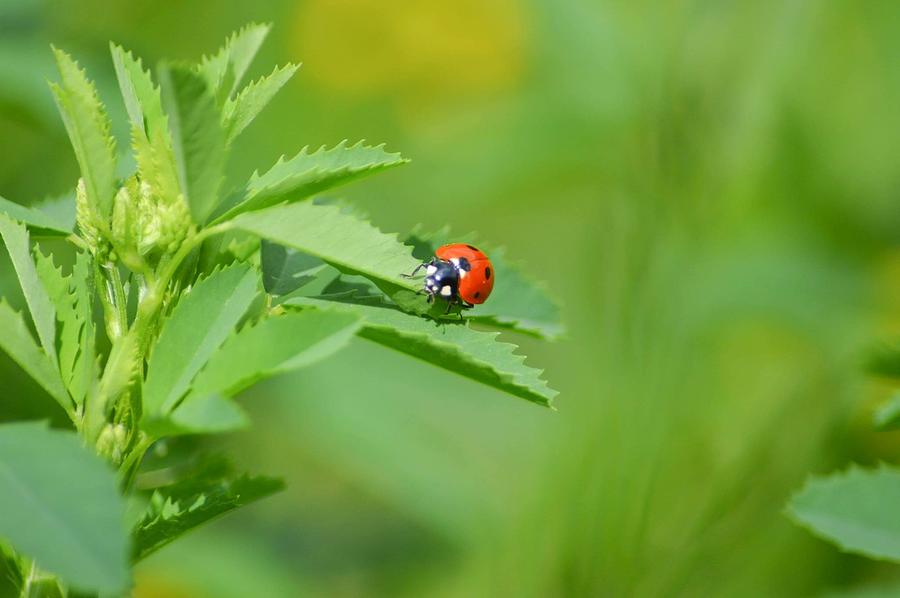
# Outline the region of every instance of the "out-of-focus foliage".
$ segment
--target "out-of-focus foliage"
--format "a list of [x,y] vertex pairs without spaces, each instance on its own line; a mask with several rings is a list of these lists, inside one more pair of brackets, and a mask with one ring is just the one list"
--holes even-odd
[[[237,142],[223,189],[235,187],[302,143],[333,146],[349,131],[403,150],[413,164],[341,194],[376,215],[382,229],[473,230],[537,272],[561,300],[569,332],[563,343],[546,349],[516,337],[559,383],[558,414],[499,398],[496,392],[358,339],[346,356],[260,387],[244,403],[257,429],[223,439],[243,463],[287,477],[288,491],[148,557],[137,570],[138,596],[487,594],[534,595],[801,595],[856,587],[891,588],[896,570],[843,554],[794,526],[781,509],[810,472],[826,472],[847,461],[898,460],[898,436],[870,431],[871,409],[890,395],[888,386],[864,379],[861,354],[871,340],[900,333],[900,220],[896,192],[900,184],[900,14],[894,2],[607,2],[528,0],[481,3],[311,0],[221,4],[206,0],[164,9],[159,3],[83,1],[75,8],[8,1],[0,9],[0,132],[8,151],[0,163],[0,189],[6,198],[36,201],[68,190],[77,170],[44,83],[52,71],[51,40],[85,58],[91,73],[109,73],[107,39],[114,37],[151,61],[166,56],[196,57],[241,22],[270,20],[278,24],[257,63],[303,62],[304,77],[293,79]],[[63,415],[49,398],[43,405],[17,400],[43,391],[6,361],[0,361],[8,413],[31,418]],[[99,93],[113,111],[116,80],[97,80]],[[14,288],[11,266],[2,268],[0,293]]]

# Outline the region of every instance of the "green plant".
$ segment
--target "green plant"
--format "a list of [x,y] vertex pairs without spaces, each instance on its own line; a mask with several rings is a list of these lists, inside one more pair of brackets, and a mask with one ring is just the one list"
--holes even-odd
[[497,284],[491,302],[466,317],[426,303],[416,282],[401,278],[447,234],[413,234],[404,242],[375,228],[347,204],[315,197],[337,186],[403,164],[406,160],[379,147],[341,143],[331,149],[303,150],[230,191],[223,188],[230,146],[298,68],[290,64],[242,87],[242,80],[269,27],[253,24],[234,34],[220,51],[196,64],[162,63],[155,81],[134,55],[112,44],[112,58],[130,125],[134,168],[119,157],[109,118],[92,82],[67,53],[54,49],[62,81],[51,86],[82,172],[73,195],[49,211],[0,199],[0,232],[19,280],[29,318],[0,301],[0,347],[64,409],[75,431],[55,430],[37,422],[0,425],[0,549],[23,596],[65,595],[69,589],[107,595],[128,590],[130,565],[206,521],[278,491],[279,479],[235,474],[225,460],[193,453],[155,465],[144,463],[149,448],[173,436],[220,433],[242,427],[248,420],[232,397],[263,378],[302,367],[332,355],[357,336],[416,357],[533,402],[549,407],[555,394],[512,345],[498,340],[498,329],[549,339],[560,332],[557,308],[540,289],[496,255]]
[[[896,506],[900,498],[900,468],[882,463],[876,468],[863,468],[853,464],[845,471],[810,478],[804,487],[791,498],[786,511],[793,520],[819,537],[833,543],[843,550],[878,560],[900,562],[900,520],[896,513]],[[880,347],[869,354],[867,369],[873,374],[892,381],[900,380],[900,347],[895,344]],[[873,412],[872,423],[878,431],[884,432],[900,430],[900,393],[893,396]],[[896,584],[884,595],[895,595],[900,588]]]

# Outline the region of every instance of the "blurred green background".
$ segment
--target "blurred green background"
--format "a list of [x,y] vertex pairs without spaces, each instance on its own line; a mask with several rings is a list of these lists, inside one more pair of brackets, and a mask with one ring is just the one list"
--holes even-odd
[[[853,461],[897,460],[900,436],[870,433],[866,414],[890,389],[863,376],[859,357],[869,341],[900,333],[900,7],[895,0],[593,2],[574,0],[365,0],[132,2],[0,0],[0,195],[23,204],[72,189],[77,168],[45,81],[54,78],[50,41],[71,52],[87,66],[114,114],[122,115],[107,45],[113,39],[154,63],[162,57],[193,58],[216,49],[228,33],[250,20],[275,24],[252,74],[267,74],[275,62],[303,61],[300,72],[242,139],[231,170],[236,179],[300,147],[366,138],[412,158],[412,164],[344,191],[388,231],[448,225],[463,239],[470,230],[501,246],[559,298],[569,333],[554,345],[510,336],[561,392],[553,413],[360,340],[344,353],[317,367],[263,384],[244,397],[255,426],[217,441],[250,470],[286,476],[288,491],[200,530],[137,567],[137,597],[329,596],[797,596],[893,581],[898,569],[843,555],[792,525],[782,513],[784,502],[811,472],[826,472]],[[46,417],[54,405],[22,399],[40,392],[5,360],[0,363],[5,417]],[[0,294],[13,288],[6,268]]]

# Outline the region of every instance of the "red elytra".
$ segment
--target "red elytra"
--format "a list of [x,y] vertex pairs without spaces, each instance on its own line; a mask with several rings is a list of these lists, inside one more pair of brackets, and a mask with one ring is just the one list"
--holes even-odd
[[458,294],[460,299],[471,304],[482,304],[487,300],[493,289],[495,276],[493,265],[485,253],[472,245],[461,243],[454,243],[439,247],[435,252],[436,257],[442,260],[454,263],[459,272]]

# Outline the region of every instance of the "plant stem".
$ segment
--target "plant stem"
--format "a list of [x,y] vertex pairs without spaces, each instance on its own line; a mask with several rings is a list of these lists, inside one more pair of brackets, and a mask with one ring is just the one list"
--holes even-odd
[[115,264],[108,264],[107,269],[109,272],[112,286],[114,303],[120,331],[124,331],[128,329],[127,314],[127,299],[125,295],[124,288],[118,266]]
[[143,456],[156,439],[142,434],[143,435],[124,460],[119,470],[120,482],[123,490],[127,491],[132,484]]
[[173,257],[162,265],[159,275],[149,287],[148,291],[139,305],[137,314],[132,327],[137,339],[139,352],[143,357],[149,345],[150,330],[157,317],[170,282],[184,260],[206,239],[214,235],[227,231],[231,228],[231,223],[225,223],[202,230],[185,241]]
[[231,223],[224,223],[200,231],[185,241],[170,261],[162,265],[159,275],[153,282],[139,304],[137,313],[131,328],[127,327],[127,315],[125,311],[124,290],[116,268],[110,269],[112,286],[122,290],[120,296],[117,289],[113,292],[114,304],[119,304],[107,317],[124,318],[126,332],[113,340],[113,347],[102,375],[96,396],[86,402],[84,432],[89,442],[95,442],[103,428],[109,403],[120,395],[122,389],[117,382],[130,373],[138,371],[145,358],[169,284],[183,260],[206,239],[231,228]]
[[29,572],[22,589],[22,598],[29,598],[31,594],[31,590],[32,586],[36,573],[36,565],[33,560],[29,569]]

